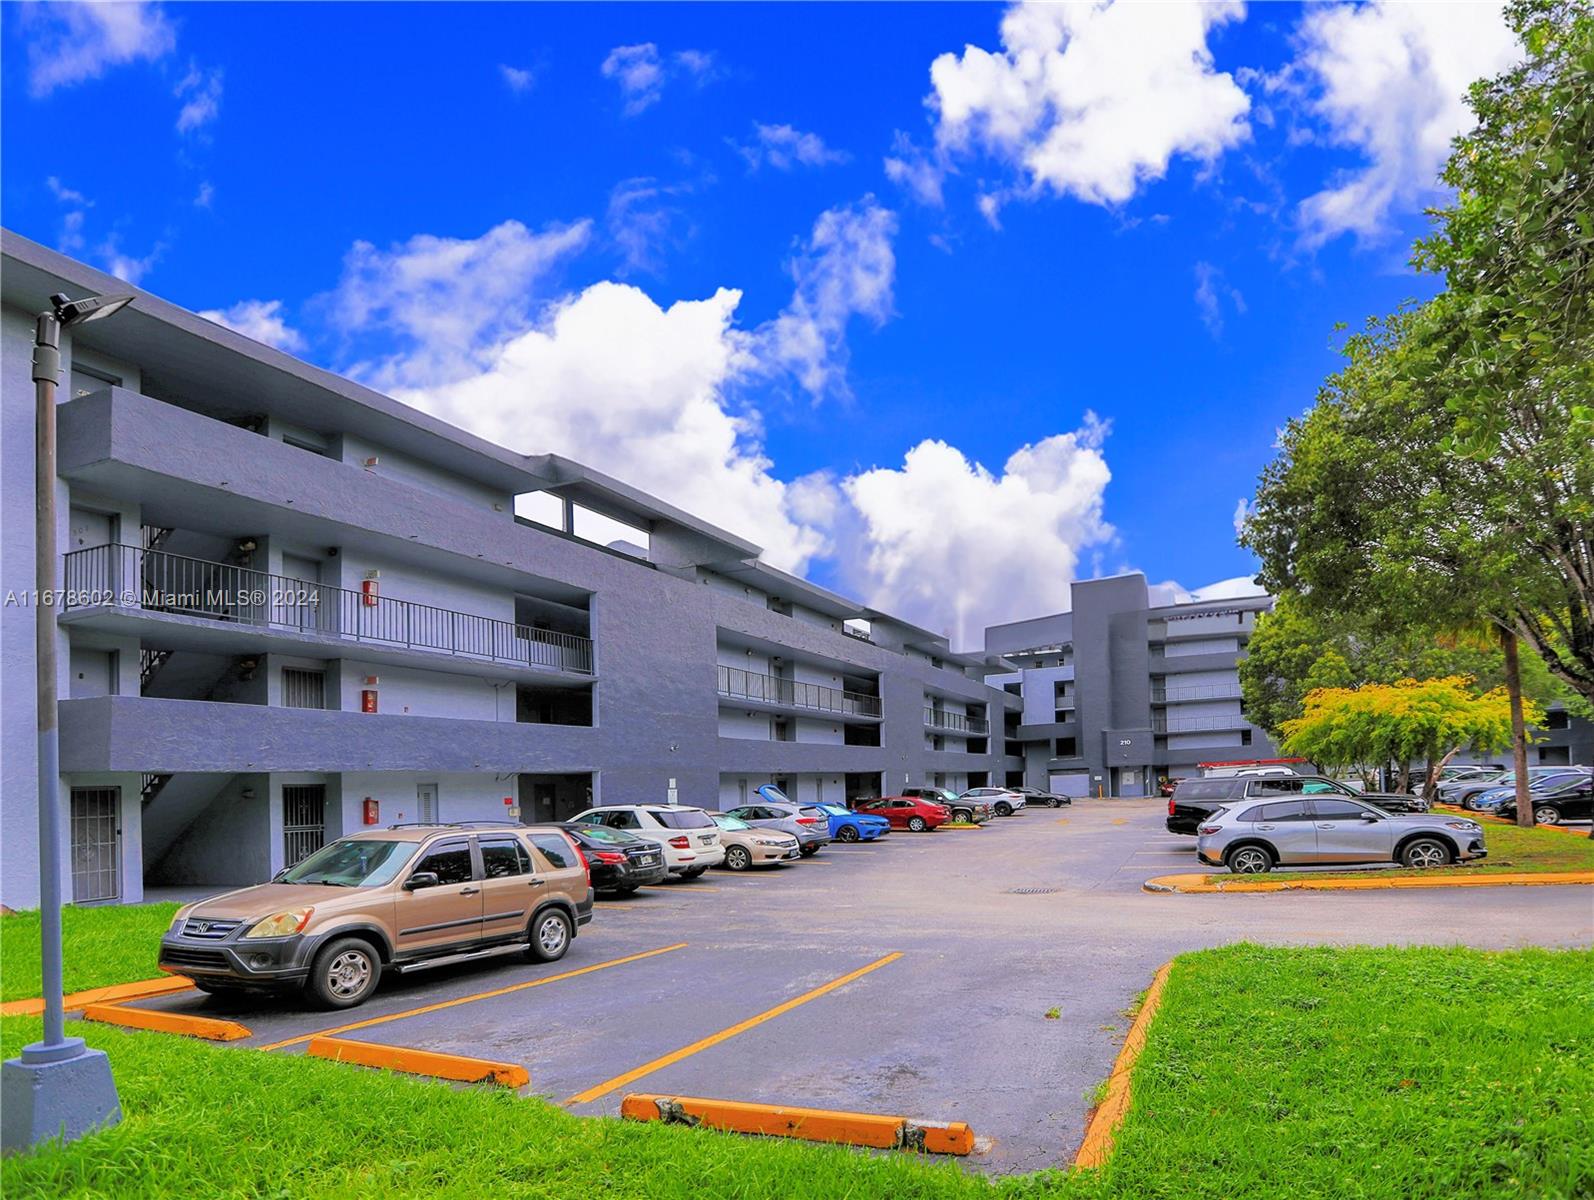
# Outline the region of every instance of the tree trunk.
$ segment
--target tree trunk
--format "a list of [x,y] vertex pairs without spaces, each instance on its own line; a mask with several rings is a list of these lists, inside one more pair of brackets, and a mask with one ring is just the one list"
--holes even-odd
[[1532,827],[1534,823],[1527,768],[1527,755],[1517,634],[1513,630],[1500,626],[1500,638],[1504,661],[1505,681],[1508,693],[1512,728],[1513,767],[1515,786],[1516,822],[1519,827]]

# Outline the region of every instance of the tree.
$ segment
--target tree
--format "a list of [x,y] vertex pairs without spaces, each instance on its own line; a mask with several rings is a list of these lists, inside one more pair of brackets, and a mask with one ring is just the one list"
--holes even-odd
[[[1302,716],[1285,721],[1283,747],[1288,753],[1303,755],[1332,770],[1354,768],[1366,775],[1386,762],[1435,761],[1442,755],[1464,747],[1487,753],[1511,744],[1514,711],[1504,687],[1477,694],[1466,677],[1450,676],[1422,681],[1408,679],[1391,684],[1371,683],[1355,688],[1320,688],[1306,694]],[[1529,721],[1543,721],[1542,711],[1531,703],[1526,710]]]
[[1527,53],[1522,65],[1471,89],[1477,128],[1458,141],[1443,177],[1458,190],[1455,204],[1436,213],[1435,234],[1417,249],[1417,266],[1446,275],[1446,290],[1427,304],[1373,320],[1345,342],[1346,365],[1327,381],[1311,411],[1285,429],[1280,456],[1266,470],[1242,540],[1262,558],[1261,581],[1275,593],[1295,591],[1317,612],[1347,614],[1372,627],[1469,629],[1486,622],[1498,629],[1504,659],[1524,640],[1580,697],[1594,702],[1594,304],[1594,12],[1567,0],[1517,0],[1508,13]]
[[[1319,612],[1301,595],[1286,592],[1276,598],[1273,610],[1260,616],[1238,669],[1246,718],[1268,731],[1275,741],[1282,740],[1284,721],[1303,715],[1305,695],[1323,687],[1355,687],[1369,682],[1391,683],[1404,678],[1429,679],[1453,675],[1472,677],[1483,691],[1505,684],[1505,661],[1497,639],[1485,631],[1436,630],[1424,627],[1380,628],[1369,626],[1348,614]],[[1523,692],[1541,705],[1572,702],[1574,707],[1582,708],[1565,684],[1553,677],[1531,649],[1522,656]]]

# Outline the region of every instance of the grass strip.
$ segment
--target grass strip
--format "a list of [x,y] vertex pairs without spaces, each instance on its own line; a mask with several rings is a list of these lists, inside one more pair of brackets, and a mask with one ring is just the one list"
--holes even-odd
[[[63,910],[64,977],[66,993],[155,978],[161,974],[157,968],[158,943],[179,906],[176,902],[140,905],[82,907],[67,905]],[[41,995],[40,920],[37,909],[0,915],[0,1002],[35,998]]]

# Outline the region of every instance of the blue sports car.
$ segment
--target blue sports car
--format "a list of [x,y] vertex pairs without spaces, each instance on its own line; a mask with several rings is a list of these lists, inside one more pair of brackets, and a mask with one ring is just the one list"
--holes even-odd
[[884,817],[855,812],[839,805],[824,803],[816,806],[828,816],[831,838],[839,842],[871,841],[886,835],[890,830],[890,824]]

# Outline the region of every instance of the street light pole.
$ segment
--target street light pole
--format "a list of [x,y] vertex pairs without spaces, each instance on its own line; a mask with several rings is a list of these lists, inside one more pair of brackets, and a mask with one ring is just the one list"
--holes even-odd
[[53,295],[52,308],[37,317],[32,373],[36,394],[36,481],[35,578],[41,948],[44,1015],[42,1040],[24,1047],[19,1057],[0,1065],[0,1144],[8,1155],[54,1137],[66,1142],[121,1119],[120,1107],[108,1060],[104,1052],[88,1049],[81,1038],[64,1036],[61,833],[57,691],[56,554],[56,392],[60,375],[60,329],[111,315],[127,304],[133,297],[92,297],[77,301]]

